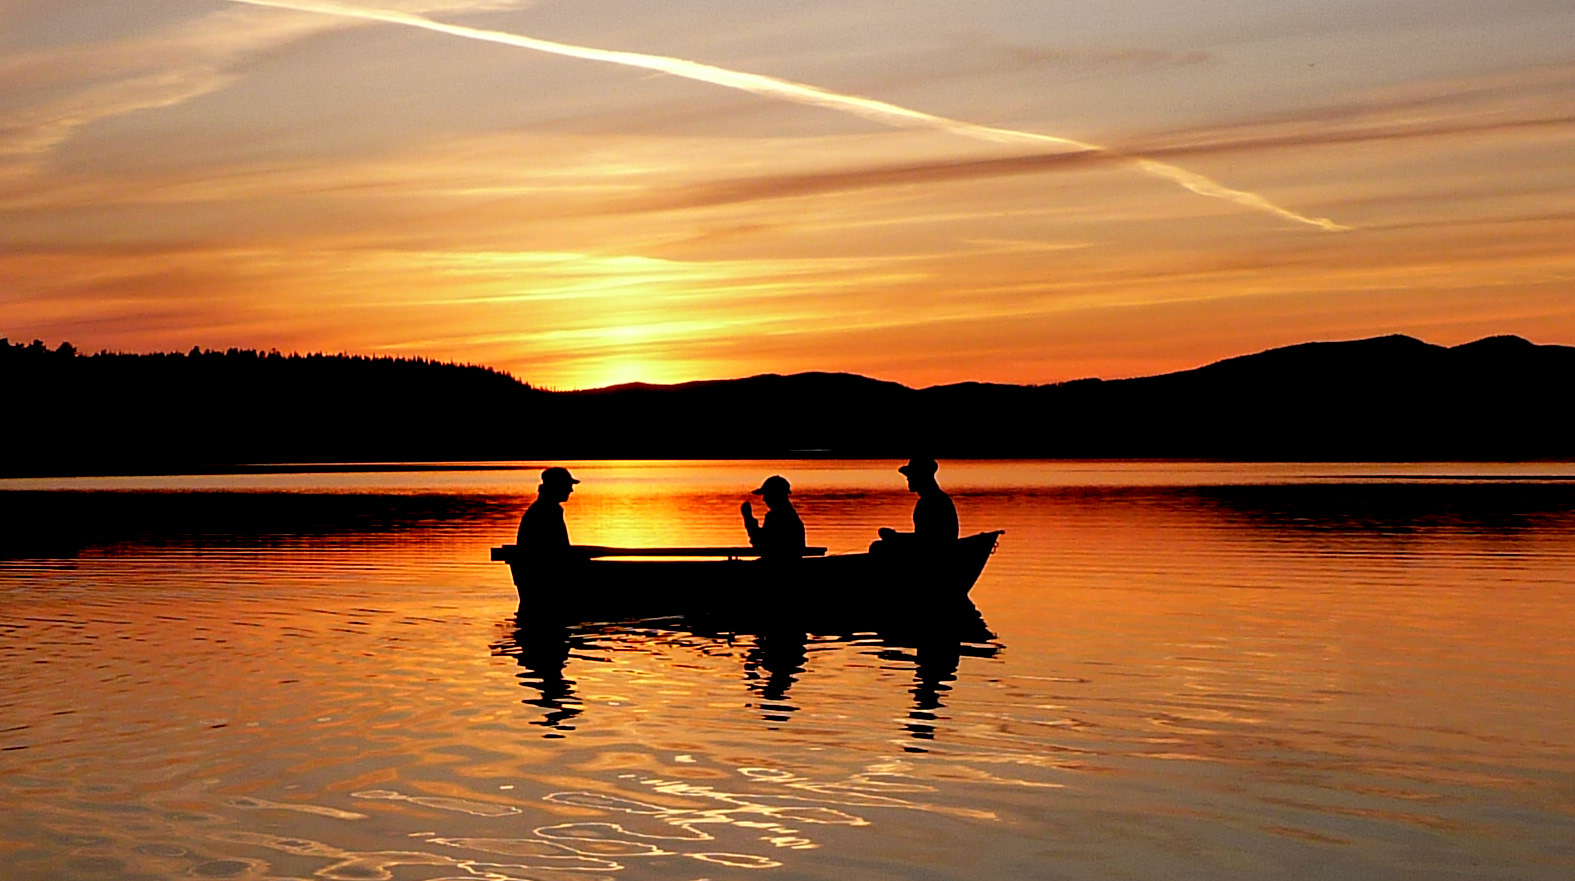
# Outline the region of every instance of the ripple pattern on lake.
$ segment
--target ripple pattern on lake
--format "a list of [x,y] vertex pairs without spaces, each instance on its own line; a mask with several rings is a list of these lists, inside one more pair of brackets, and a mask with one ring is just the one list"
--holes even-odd
[[[1127,482],[988,464],[951,466],[964,527],[1008,529],[974,595],[988,635],[939,643],[888,633],[715,632],[676,621],[588,625],[546,636],[514,622],[508,572],[487,560],[487,547],[509,540],[524,496],[492,486],[435,494],[418,487],[258,499],[255,492],[74,494],[50,502],[96,526],[0,559],[0,854],[10,878],[575,879],[608,878],[1568,878],[1575,872],[1575,638],[1575,488],[1559,480],[1476,481],[1385,477],[1362,465],[1358,480],[1163,482],[1147,471]],[[723,487],[757,472],[790,474],[813,541],[849,551],[906,516],[911,499],[881,471],[794,471],[794,463],[686,465],[691,471],[577,464],[588,491],[569,505],[570,526],[586,544],[675,535],[698,544],[735,542],[738,497]],[[36,495],[0,493],[9,520]]]

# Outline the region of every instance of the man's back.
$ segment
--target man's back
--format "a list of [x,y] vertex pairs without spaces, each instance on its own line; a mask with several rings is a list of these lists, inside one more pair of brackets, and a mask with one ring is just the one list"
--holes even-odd
[[570,543],[561,503],[538,497],[527,509],[521,519],[516,542],[521,550],[534,556],[560,556],[567,553]]
[[[802,556],[806,543],[806,531],[801,519],[791,506],[783,505],[769,510],[764,517],[756,546],[764,555],[777,557],[786,556],[797,557]],[[755,536],[751,536],[754,543]]]
[[913,513],[915,537],[924,542],[957,540],[960,533],[959,521],[954,503],[945,492],[936,487],[921,491]]

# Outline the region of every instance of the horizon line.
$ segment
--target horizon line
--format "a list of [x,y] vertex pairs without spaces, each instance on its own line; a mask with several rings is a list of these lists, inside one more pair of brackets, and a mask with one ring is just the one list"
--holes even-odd
[[1533,342],[1522,335],[1510,333],[1491,334],[1453,345],[1432,343],[1410,334],[1396,332],[1346,339],[1318,339],[1286,344],[1228,356],[1189,367],[1158,373],[1111,377],[1088,376],[1044,382],[1003,382],[987,380],[962,380],[923,386],[911,386],[905,383],[846,370],[810,369],[784,373],[772,371],[743,375],[687,380],[669,383],[660,383],[637,380],[595,387],[561,388],[534,383],[518,376],[511,370],[480,363],[448,360],[422,355],[365,354],[356,352],[292,351],[286,353],[275,347],[267,349],[232,346],[221,349],[205,348],[195,343],[190,349],[144,352],[131,352],[105,349],[86,353],[65,339],[52,349],[38,337],[29,343],[11,342],[9,337],[0,337],[0,346],[5,350],[28,350],[37,347],[54,356],[66,351],[65,357],[190,357],[194,354],[226,356],[231,353],[303,359],[312,357],[421,362],[433,365],[477,369],[505,376],[532,390],[554,393],[594,392],[635,387],[669,388],[706,383],[721,383],[773,377],[784,378],[814,375],[843,376],[890,384],[917,391],[963,385],[992,385],[1030,388],[1049,387],[1087,381],[1110,382],[1157,377],[1182,373],[1241,358],[1309,345],[1353,343],[1400,338],[1448,350],[1496,339],[1513,339],[1534,347],[1575,348],[1575,344]]

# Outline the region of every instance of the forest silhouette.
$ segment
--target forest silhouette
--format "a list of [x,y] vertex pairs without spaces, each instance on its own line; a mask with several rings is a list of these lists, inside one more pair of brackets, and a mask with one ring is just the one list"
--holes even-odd
[[[1136,379],[1086,379],[1047,385],[964,383],[918,389],[846,373],[805,373],[662,385],[631,384],[584,391],[549,391],[492,368],[422,359],[202,349],[163,354],[80,353],[70,345],[0,343],[0,387],[6,388],[11,419],[1,435],[0,474],[20,475],[222,470],[257,463],[422,462],[613,458],[906,457],[916,448],[944,458],[1176,458],[1332,461],[1575,459],[1575,439],[1562,425],[1575,378],[1575,347],[1533,344],[1516,336],[1496,336],[1449,348],[1394,335],[1356,341],[1308,343],[1232,358],[1192,370]],[[773,413],[772,431],[740,431],[738,423],[750,413]]]

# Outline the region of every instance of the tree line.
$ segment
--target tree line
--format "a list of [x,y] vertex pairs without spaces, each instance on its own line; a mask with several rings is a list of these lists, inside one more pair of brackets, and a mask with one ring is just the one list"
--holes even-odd
[[638,384],[583,391],[547,391],[492,368],[412,358],[193,349],[185,353],[80,355],[73,346],[0,342],[0,377],[8,419],[0,434],[0,474],[125,473],[219,469],[247,463],[402,462],[627,458],[761,458],[808,455],[841,457],[1174,458],[1261,460],[1480,460],[1575,459],[1575,436],[1563,424],[1575,383],[1575,349],[1500,336],[1448,348],[1399,335],[1362,340],[1289,346],[1161,376],[1037,385],[963,383],[918,389],[850,374],[802,373],[659,386]]

